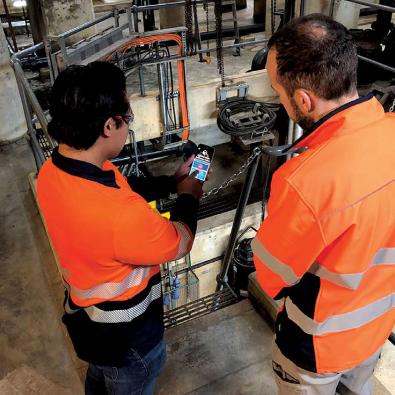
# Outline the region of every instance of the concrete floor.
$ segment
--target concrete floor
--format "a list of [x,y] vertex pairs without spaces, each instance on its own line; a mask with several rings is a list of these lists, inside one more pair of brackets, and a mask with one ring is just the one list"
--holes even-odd
[[[83,374],[83,365],[76,360],[71,350],[69,341],[65,337],[60,319],[61,311],[62,287],[50,247],[28,183],[27,173],[36,170],[32,155],[25,139],[11,145],[0,147],[0,183],[1,187],[0,202],[1,207],[0,234],[2,247],[0,253],[0,301],[0,394],[79,394],[83,392],[80,378]],[[248,302],[243,302],[167,331],[166,336],[168,343],[168,363],[159,381],[157,389],[157,394],[213,394],[262,394],[263,386],[268,390],[263,394],[274,394],[274,389],[270,371],[270,356],[271,330]]]
[[[62,286],[51,249],[30,189],[27,176],[35,167],[30,148],[24,139],[11,145],[0,147],[0,279],[0,395],[78,395],[83,393],[82,381],[85,365],[75,357],[60,320],[62,312]],[[270,361],[271,329],[251,305],[247,300],[166,331],[168,362],[158,381],[156,394],[182,394],[270,395],[275,393]],[[388,395],[395,392],[393,372],[395,357],[394,346],[387,344],[375,378],[375,395]]]
[[[30,148],[24,139],[11,145],[0,147],[0,280],[0,395],[29,394],[71,394],[78,395],[83,393],[82,381],[85,365],[76,359],[61,323],[63,289],[52,252],[28,183],[28,174],[36,169]],[[235,305],[170,330],[166,331],[168,362],[158,382],[157,394],[225,394],[236,395],[275,394],[270,361],[271,330],[246,300]],[[227,75],[247,69],[258,46],[242,50],[243,56],[234,58],[228,49],[226,56],[229,60],[225,69]],[[197,75],[196,81],[216,75],[214,56],[211,65],[200,64],[195,60],[189,60],[188,69],[189,75]],[[395,393],[395,384],[392,377],[395,357],[391,357],[378,372]],[[390,394],[376,381],[375,395]],[[214,161],[222,164],[219,150]],[[388,346],[388,354],[394,355],[394,347]],[[218,184],[213,177],[207,187]],[[236,157],[239,162],[243,159],[244,154]],[[205,143],[213,144],[211,140]]]
[[266,323],[257,313],[247,299],[234,305],[168,330],[166,334],[168,357],[167,365],[161,375],[157,387],[157,393],[178,395],[185,394],[204,395],[208,394],[227,395],[275,395],[275,386],[272,372],[270,355],[272,338],[272,331]]
[[[26,366],[32,380],[42,382],[43,376],[47,381],[44,387],[48,389],[54,385],[63,388],[67,388],[74,393],[79,393],[81,386],[80,380],[67,348],[60,321],[61,304],[54,302],[59,300],[53,289],[61,293],[59,277],[54,270],[54,259],[32,194],[29,187],[27,175],[36,168],[30,148],[24,139],[11,145],[0,147],[0,277],[0,380],[11,374],[6,380],[14,383],[14,388],[26,380]],[[0,393],[7,394],[14,392],[2,392],[0,387]]]

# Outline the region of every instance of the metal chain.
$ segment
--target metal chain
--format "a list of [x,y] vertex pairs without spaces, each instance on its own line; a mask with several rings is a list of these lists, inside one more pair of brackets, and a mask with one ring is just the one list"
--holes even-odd
[[277,11],[277,7],[276,0],[272,0],[271,3],[271,31],[273,35],[275,31],[275,12]]
[[260,156],[263,152],[261,147],[255,147],[252,153],[237,171],[228,179],[219,186],[213,188],[209,191],[203,194],[202,199],[204,199],[212,195],[216,195],[217,194],[222,190],[226,189],[232,183],[242,174],[247,170],[256,157]]
[[394,100],[392,104],[389,109],[389,112],[394,112],[395,110],[395,97]]
[[215,20],[216,38],[216,43],[217,47],[216,51],[217,59],[217,66],[219,73],[221,77],[221,86],[223,87],[225,86],[224,75],[223,47],[223,39],[222,16],[222,0],[215,0],[214,5]]
[[192,5],[192,1],[190,0],[186,0],[185,5],[185,25],[187,29],[186,35],[187,49],[187,53],[190,55],[194,54],[193,53],[194,46],[193,27]]

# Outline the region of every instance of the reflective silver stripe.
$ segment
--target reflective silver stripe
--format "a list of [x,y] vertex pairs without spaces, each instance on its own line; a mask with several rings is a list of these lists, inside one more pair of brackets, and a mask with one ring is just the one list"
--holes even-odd
[[375,255],[373,259],[373,264],[395,264],[395,248],[381,248]]
[[77,309],[75,310],[71,308],[69,303],[70,297],[70,285],[65,281],[63,281],[63,283],[66,289],[66,295],[67,295],[64,307],[66,313],[71,314],[77,313],[76,312],[80,309]]
[[192,242],[192,238],[189,230],[186,225],[180,222],[173,222],[173,223],[177,230],[177,232],[180,236],[179,247],[176,257],[173,259],[175,260],[179,259],[183,257],[190,251]]
[[138,304],[128,309],[120,310],[114,310],[108,311],[102,310],[95,306],[91,306],[84,309],[92,321],[102,323],[116,323],[129,322],[141,315],[146,311],[149,306],[151,302],[161,297],[161,284],[157,284],[152,286],[150,292],[144,300]]
[[289,285],[294,285],[299,282],[300,278],[296,275],[291,267],[285,264],[273,256],[263,245],[256,236],[252,241],[251,244],[254,255],[258,257],[260,261],[272,271],[281,277],[284,282]]
[[316,275],[321,278],[331,282],[337,285],[352,289],[357,289],[365,273],[365,272],[358,273],[354,274],[341,274],[333,272],[321,265],[317,261],[310,267],[309,272]]
[[352,289],[357,289],[364,276],[369,269],[374,266],[385,265],[395,265],[395,248],[382,248],[376,253],[371,262],[367,268],[365,272],[342,274],[331,271],[317,262],[314,263],[309,270],[309,272],[316,275],[321,278],[331,282],[340,286]]
[[370,322],[388,312],[395,307],[395,293],[392,293],[370,304],[347,313],[332,316],[323,322],[318,322],[305,315],[292,301],[289,297],[286,299],[285,306],[288,317],[306,333],[312,335],[321,335],[349,330],[357,328]]
[[143,281],[150,273],[150,267],[145,267],[141,266],[139,267],[135,267],[128,276],[127,276],[120,282],[111,282],[100,284],[92,288],[88,289],[80,289],[74,286],[71,286],[71,291],[72,295],[79,299],[88,299],[93,298],[110,299],[122,295],[127,290],[132,287],[140,285]]

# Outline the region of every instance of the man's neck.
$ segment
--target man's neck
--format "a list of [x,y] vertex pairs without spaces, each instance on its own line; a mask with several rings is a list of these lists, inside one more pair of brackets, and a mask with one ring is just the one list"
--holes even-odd
[[102,154],[97,150],[92,147],[86,150],[81,149],[81,150],[76,149],[65,144],[59,144],[59,153],[65,157],[82,161],[95,165],[101,169],[106,159],[103,154]]
[[340,107],[354,100],[358,99],[358,97],[359,97],[357,92],[354,93],[350,95],[344,96],[343,96],[338,99],[329,101],[321,100],[317,103],[317,106],[313,116],[314,122],[316,122],[322,118],[326,115]]

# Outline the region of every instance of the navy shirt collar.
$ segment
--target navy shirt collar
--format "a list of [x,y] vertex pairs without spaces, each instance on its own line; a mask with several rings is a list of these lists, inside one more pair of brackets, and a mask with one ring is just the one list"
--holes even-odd
[[90,163],[70,158],[64,156],[59,153],[58,147],[55,147],[53,151],[51,156],[53,164],[60,169],[71,175],[86,179],[92,181],[97,182],[106,186],[116,188],[120,188],[116,183],[114,170],[103,170],[96,166]]

